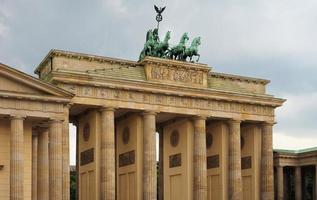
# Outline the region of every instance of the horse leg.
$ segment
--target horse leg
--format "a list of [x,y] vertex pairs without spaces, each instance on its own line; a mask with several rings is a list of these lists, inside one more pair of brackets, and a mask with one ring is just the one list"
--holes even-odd
[[198,62],[200,58],[200,54],[197,54],[198,58],[197,58],[196,62]]

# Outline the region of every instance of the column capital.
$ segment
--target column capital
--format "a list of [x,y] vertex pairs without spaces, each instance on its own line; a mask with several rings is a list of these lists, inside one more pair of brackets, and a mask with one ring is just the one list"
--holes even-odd
[[157,115],[158,112],[151,110],[147,110],[143,111],[142,115]]
[[114,111],[118,108],[114,107],[108,106],[103,106],[102,107],[101,106],[99,110],[100,112],[107,111]]
[[243,121],[241,119],[235,118],[230,118],[232,119],[228,119],[227,122],[229,124],[239,123],[239,124]]
[[64,119],[52,118],[51,117],[48,121],[49,124],[56,123],[63,123],[64,121]]
[[24,115],[10,115],[9,119],[11,120],[14,119],[18,119],[25,120],[26,116]]
[[277,123],[273,121],[264,121],[260,123],[264,126],[273,126]]
[[195,120],[205,120],[209,117],[206,115],[195,115],[197,116],[193,116],[192,119]]
[[69,103],[64,106],[69,109],[74,105],[74,104],[75,103]]

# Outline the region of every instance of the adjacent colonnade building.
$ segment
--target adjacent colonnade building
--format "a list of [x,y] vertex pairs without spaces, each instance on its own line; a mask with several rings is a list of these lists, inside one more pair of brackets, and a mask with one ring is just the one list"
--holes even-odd
[[[4,199],[9,199],[9,195],[18,195],[17,200],[23,195],[28,199],[41,199],[32,196],[43,192],[52,200],[68,199],[68,173],[66,169],[69,165],[68,150],[68,120],[77,126],[77,154],[78,196],[80,200],[96,199],[116,200],[152,200],[156,199],[173,200],[249,199],[251,200],[274,199],[273,155],[272,146],[272,131],[274,123],[274,109],[282,105],[284,101],[266,93],[267,80],[217,73],[207,65],[150,57],[138,62],[56,50],[51,50],[35,71],[40,80],[24,75],[27,79],[36,82],[35,90],[45,93],[37,98],[31,97],[29,101],[39,103],[35,106],[31,103],[19,103],[25,99],[20,97],[28,90],[24,89],[16,91],[16,97],[7,96],[5,91],[14,89],[3,87],[2,80],[0,86],[0,114],[4,117],[0,118],[0,141],[5,147],[0,149],[0,165],[4,165],[0,172],[0,191],[10,178],[10,186],[18,189],[10,194],[9,188],[3,189]],[[31,142],[24,143],[25,150],[21,150],[21,134]],[[157,170],[156,147],[159,142],[159,167]],[[11,81],[12,75],[6,72],[5,77]],[[11,112],[20,110],[18,118]],[[13,106],[8,109],[2,108],[7,104]],[[24,157],[16,156],[16,153],[24,153]],[[45,184],[38,183],[45,180]],[[42,165],[43,161],[49,164]],[[19,181],[24,177],[24,182]]]
[[317,191],[317,148],[308,148],[310,149],[296,150],[274,150],[274,159],[275,191],[277,200],[291,199],[298,200],[311,200],[316,199]]

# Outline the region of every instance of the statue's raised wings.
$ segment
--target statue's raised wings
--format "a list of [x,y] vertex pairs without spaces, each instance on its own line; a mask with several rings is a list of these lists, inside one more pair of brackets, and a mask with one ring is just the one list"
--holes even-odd
[[162,7],[164,8],[160,7],[160,8],[155,5],[154,6],[154,7],[157,13],[160,14],[164,11],[166,7]]

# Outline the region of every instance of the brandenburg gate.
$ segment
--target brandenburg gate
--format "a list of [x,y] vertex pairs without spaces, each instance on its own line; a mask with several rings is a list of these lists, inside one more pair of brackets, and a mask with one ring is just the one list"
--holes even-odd
[[274,122],[274,108],[281,106],[284,101],[266,93],[267,80],[239,76],[214,72],[212,68],[203,64],[151,57],[147,56],[143,60],[138,62],[57,50],[51,50],[37,68],[36,72],[41,80],[53,84],[73,96],[68,104],[69,120],[77,126],[77,154],[78,198],[82,200],[102,199],[113,200],[152,200],[157,199],[172,200],[251,199],[249,200],[274,199],[273,171],[272,132]]

